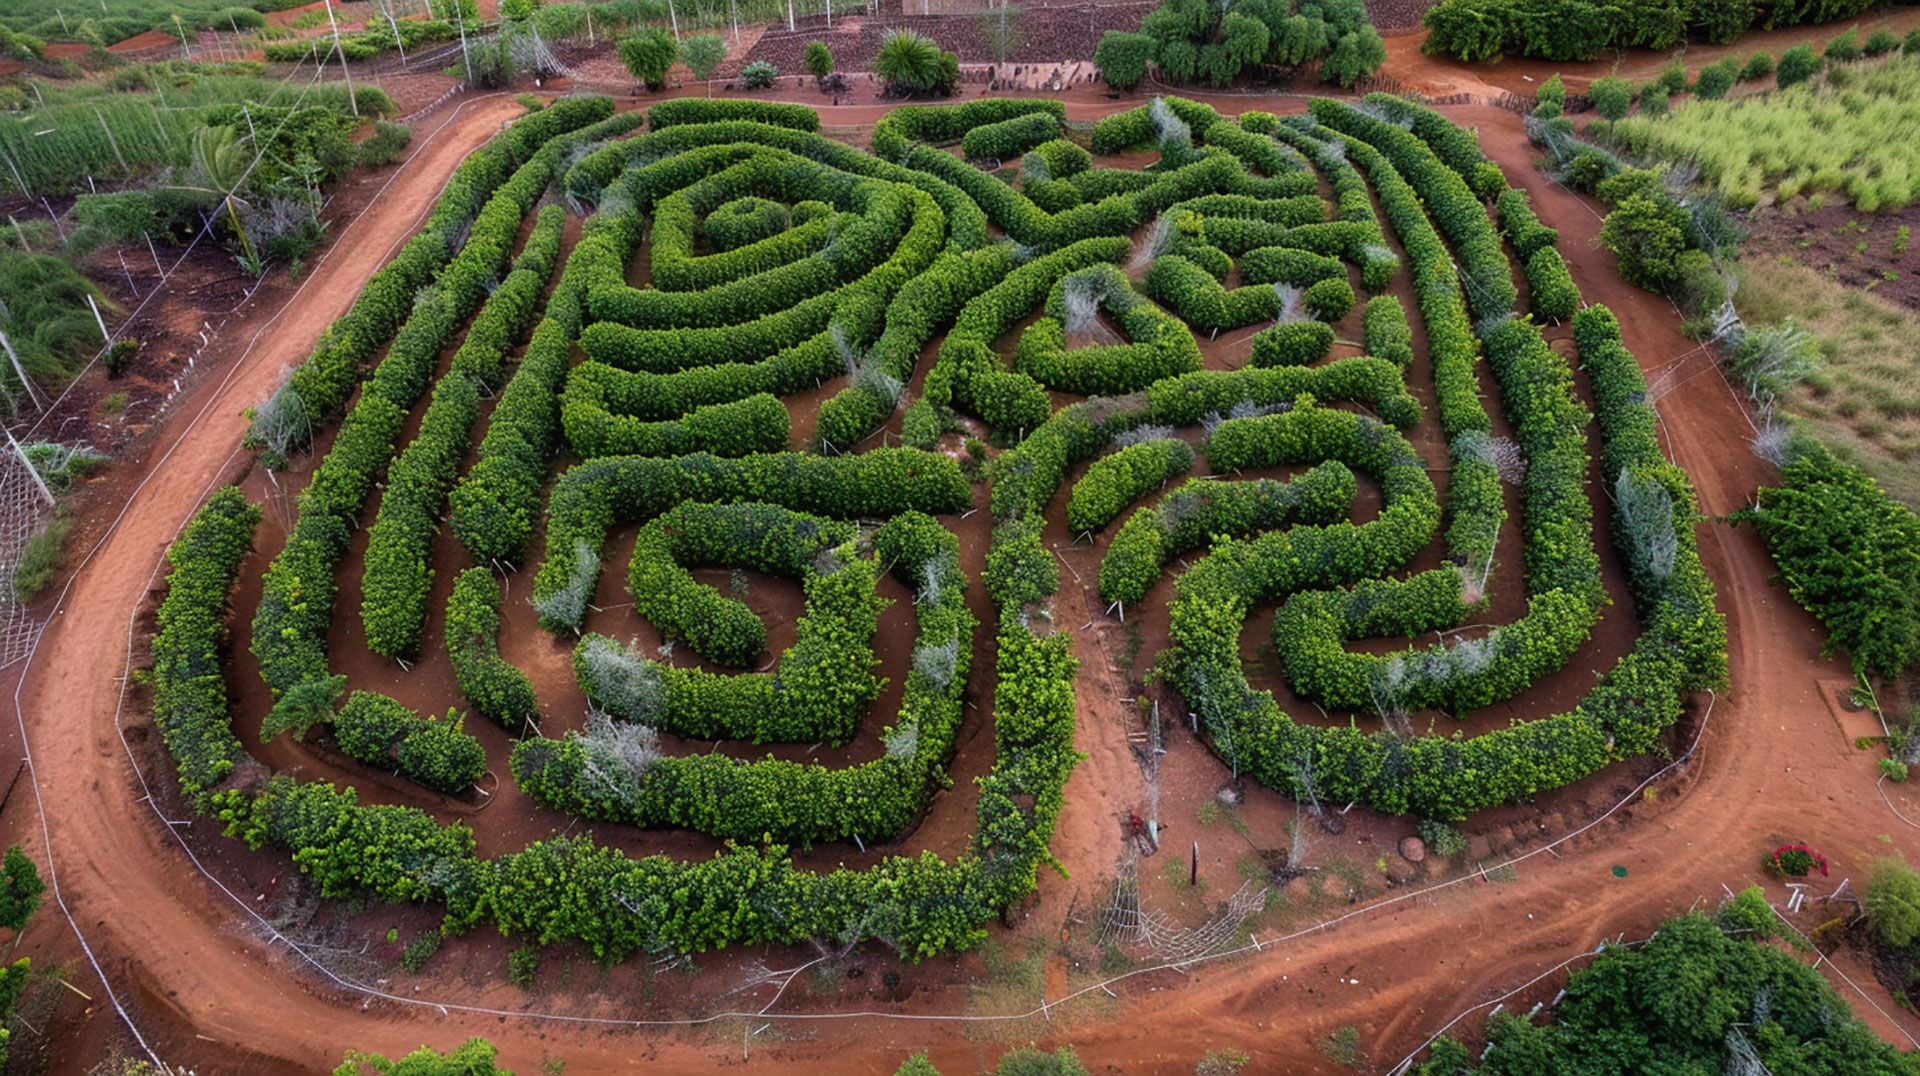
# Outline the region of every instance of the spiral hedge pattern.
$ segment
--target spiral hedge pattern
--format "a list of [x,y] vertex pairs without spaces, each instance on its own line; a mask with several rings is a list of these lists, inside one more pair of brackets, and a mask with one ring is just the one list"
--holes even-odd
[[[461,166],[429,221],[288,382],[303,415],[338,427],[305,488],[251,625],[237,625],[276,701],[265,730],[325,728],[348,756],[448,793],[488,767],[463,712],[517,738],[503,769],[534,801],[603,825],[691,829],[726,842],[707,860],[638,857],[574,836],[482,859],[471,830],[424,807],[360,805],[353,791],[245,767],[221,675],[227,601],[262,515],[236,488],[213,496],[177,543],[153,649],[154,712],[188,798],[250,844],[284,847],[325,893],[444,904],[448,933],[487,923],[530,942],[579,942],[599,956],[847,936],[878,937],[913,959],[976,945],[987,921],[1031,895],[1076,761],[1073,641],[1050,614],[1062,581],[1043,531],[1051,518],[1100,547],[1099,605],[1137,615],[1165,576],[1170,647],[1158,664],[1224,765],[1284,792],[1445,819],[1556,787],[1654,747],[1689,693],[1725,680],[1725,629],[1694,548],[1692,487],[1662,453],[1644,381],[1609,311],[1582,305],[1550,229],[1462,131],[1436,112],[1378,94],[1359,104],[1317,99],[1303,115],[1226,117],[1178,98],[1073,129],[1058,103],[1012,99],[894,110],[864,153],[818,134],[818,116],[799,106],[689,99],[655,106],[648,131],[605,99],[571,98],[519,121]],[[1569,664],[1608,605],[1599,546],[1604,522],[1624,567],[1640,639],[1574,708],[1474,736],[1412,735],[1414,712],[1461,715],[1508,699]],[[887,853],[865,869],[802,870],[787,847],[900,842],[942,787],[973,700],[991,692],[994,755],[962,855]],[[437,613],[459,694],[446,718],[418,714],[333,672],[336,576],[362,572],[360,619],[373,654],[416,659]],[[568,646],[590,715],[552,737],[533,682],[499,653],[507,603],[526,601]],[[690,573],[697,566],[744,568],[797,580],[806,594],[792,645],[772,656],[757,616]],[[658,734],[759,743],[847,743],[867,721],[885,729],[881,758],[851,766],[659,751]],[[623,554],[633,612],[702,659],[676,663],[588,627],[605,560]],[[1247,679],[1240,637],[1258,608],[1273,608],[1273,655],[1293,693],[1352,720],[1297,721]],[[873,645],[888,576],[909,593],[916,636],[895,713],[873,713],[884,687]],[[1482,632],[1500,534],[1514,526],[1523,552],[1524,614]],[[469,558],[442,610],[431,609],[431,551],[443,524]],[[954,521],[979,505],[993,520],[984,575],[968,579]],[[1207,369],[1207,338],[1251,328],[1237,369]],[[1540,325],[1566,319],[1593,406]],[[1436,634],[1449,642],[1361,652],[1351,641]],[[1103,165],[1102,156],[1158,148],[1145,170]],[[993,670],[971,668],[979,631],[993,631]],[[984,586],[994,622],[979,624],[964,595]],[[371,523],[364,556],[349,555],[353,529]],[[560,197],[584,222],[569,245]],[[1607,491],[1588,490],[1590,454]],[[1005,158],[992,174],[962,159]],[[1438,566],[1411,569],[1438,542]]]

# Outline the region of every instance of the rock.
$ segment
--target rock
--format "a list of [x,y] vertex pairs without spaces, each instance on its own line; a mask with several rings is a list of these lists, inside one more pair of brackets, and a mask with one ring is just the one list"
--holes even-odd
[[1486,860],[1491,854],[1491,844],[1486,835],[1477,834],[1469,837],[1468,842],[1468,855],[1470,859],[1477,861]]
[[1426,847],[1422,839],[1417,836],[1409,836],[1402,839],[1399,843],[1399,854],[1410,863],[1419,863],[1425,859],[1427,854]]

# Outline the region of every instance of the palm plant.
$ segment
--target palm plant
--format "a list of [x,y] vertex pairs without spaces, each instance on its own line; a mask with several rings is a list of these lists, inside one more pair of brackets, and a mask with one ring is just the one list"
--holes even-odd
[[887,93],[897,96],[923,94],[950,96],[958,79],[957,56],[941,50],[933,40],[915,31],[903,29],[890,33],[884,41],[875,59],[875,71],[887,84]]

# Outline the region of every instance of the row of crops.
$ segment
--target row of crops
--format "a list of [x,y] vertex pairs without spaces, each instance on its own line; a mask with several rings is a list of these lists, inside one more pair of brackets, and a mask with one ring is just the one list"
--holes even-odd
[[[821,136],[811,109],[765,103],[677,102],[656,109],[646,133],[604,99],[574,98],[521,120],[461,166],[429,221],[257,417],[254,438],[279,463],[292,417],[339,428],[304,490],[250,626],[252,656],[276,699],[263,731],[326,729],[344,754],[442,793],[466,789],[488,764],[463,709],[516,738],[505,769],[533,802],[604,825],[693,830],[724,842],[706,861],[631,855],[584,838],[559,837],[483,859],[470,829],[417,806],[368,806],[330,783],[252,776],[221,679],[224,606],[262,517],[237,488],[213,497],[181,539],[155,645],[155,712],[189,798],[251,844],[284,847],[326,893],[444,904],[449,933],[484,923],[535,942],[578,942],[608,961],[635,951],[874,936],[913,959],[977,944],[984,923],[1032,894],[1077,759],[1073,641],[1053,614],[1062,579],[1044,532],[1051,517],[1102,546],[1100,600],[1137,613],[1179,558],[1161,667],[1224,765],[1282,791],[1446,820],[1550,789],[1656,747],[1689,693],[1725,679],[1725,631],[1694,549],[1692,486],[1661,454],[1645,384],[1610,312],[1568,301],[1552,233],[1465,133],[1435,112],[1382,96],[1358,105],[1316,100],[1305,115],[1225,117],[1175,98],[1100,121],[1088,146],[1066,136],[1057,102],[995,100],[892,112],[866,154]],[[1571,663],[1608,603],[1598,542],[1604,521],[1625,569],[1642,636],[1575,708],[1473,737],[1413,735],[1412,713],[1464,714],[1507,701]],[[361,573],[360,619],[373,654],[410,661],[444,644],[463,703],[441,718],[347,683],[335,628],[341,571]],[[974,701],[991,691],[992,751],[966,849],[947,858],[901,846],[947,778]],[[588,716],[556,713],[499,650],[509,602],[528,602],[571,657]],[[847,744],[868,721],[884,726],[880,758],[847,766],[664,751],[661,736],[767,744]],[[796,581],[805,605],[781,654],[748,606],[693,574],[714,565]],[[1250,682],[1239,649],[1245,620],[1269,607],[1274,655],[1293,693],[1354,720],[1297,722]],[[914,638],[897,709],[873,714],[884,686],[874,648],[886,585],[910,594]],[[622,643],[594,602],[606,560],[624,554],[632,611],[699,663]],[[1507,483],[1516,483],[1525,612],[1485,632],[1500,532],[1509,525]],[[786,849],[842,841],[883,849],[866,868],[800,869]],[[1408,376],[1428,367],[1445,460],[1426,460],[1410,436],[1428,417]],[[993,520],[981,576],[965,572],[957,519],[979,506]],[[456,542],[465,560],[433,638],[432,564]],[[1569,317],[1593,411],[1540,323]],[[1205,369],[1212,335],[1252,328],[1243,369]],[[956,463],[961,430],[984,432],[984,491]],[[1021,163],[996,175],[946,151],[971,139]],[[565,255],[554,191],[593,209]],[[1352,640],[1437,633],[1450,644],[1356,653]],[[1419,363],[1410,313],[1387,289],[1406,272],[1427,342]],[[818,408],[809,443],[794,448],[794,397]],[[1100,156],[1158,148],[1144,171],[1101,166]],[[971,659],[992,631],[992,681]],[[364,556],[349,556],[353,528],[372,521]],[[993,615],[981,624],[965,594],[977,585]],[[1408,570],[1437,539],[1439,567]],[[1588,489],[1590,449],[1608,490]]]

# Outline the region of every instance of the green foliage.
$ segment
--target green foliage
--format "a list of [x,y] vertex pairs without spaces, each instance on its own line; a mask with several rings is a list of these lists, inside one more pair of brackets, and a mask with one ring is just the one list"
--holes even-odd
[[1550,246],[1540,249],[1524,263],[1529,286],[1531,308],[1536,318],[1558,322],[1570,318],[1578,307],[1580,295],[1565,262],[1557,250]]
[[458,576],[448,601],[445,624],[445,639],[456,683],[476,712],[511,732],[520,732],[537,714],[537,701],[531,684],[525,674],[499,656],[497,644],[500,591],[491,574],[484,568],[471,568]]
[[1146,35],[1115,30],[1109,30],[1103,34],[1096,49],[1094,60],[1103,78],[1109,86],[1122,92],[1129,92],[1145,80],[1148,68],[1155,55],[1155,41]]
[[381,769],[392,768],[414,782],[443,793],[455,794],[472,786],[486,769],[486,755],[478,740],[464,732],[461,719],[451,710],[442,720],[423,718],[388,696],[356,690],[334,717],[334,734],[342,750],[351,757]]
[[1783,486],[1761,488],[1752,515],[1794,600],[1814,613],[1829,630],[1829,647],[1847,654],[1858,669],[1882,677],[1897,677],[1920,657],[1920,521],[1911,510],[1889,499],[1872,478],[1809,440],[1795,441],[1792,457],[1782,470]]
[[1050,112],[1035,112],[994,123],[982,125],[968,130],[962,140],[963,151],[969,159],[1010,161],[1041,144],[1057,137],[1060,131],[1059,123]]
[[1621,276],[1630,283],[1651,291],[1663,291],[1678,280],[1678,266],[1676,260],[1686,248],[1685,234],[1670,203],[1641,195],[1634,195],[1617,204],[1607,217],[1600,234],[1600,243],[1617,256]]
[[649,91],[657,91],[664,88],[667,71],[679,55],[679,46],[672,33],[662,26],[649,29],[622,37],[617,41],[617,52],[622,62],[634,78],[644,83]]
[[[115,307],[66,260],[55,255],[0,248],[0,324],[28,377],[37,385],[58,389],[96,353],[102,342],[88,299],[91,295],[109,318],[118,317]],[[10,393],[21,392],[10,363],[0,373]]]
[[1763,80],[1774,73],[1774,61],[1772,55],[1764,51],[1755,51],[1747,57],[1740,70],[1740,81],[1745,82]]
[[1847,63],[1859,59],[1862,52],[1857,26],[1831,39],[1825,47],[1822,54],[1823,58],[1830,64]]
[[649,130],[657,131],[678,125],[714,123],[733,120],[773,125],[806,132],[818,131],[820,117],[816,111],[803,105],[740,99],[687,97],[673,99],[651,106],[647,112]]
[[1098,529],[1113,519],[1128,505],[1191,469],[1193,458],[1192,448],[1179,440],[1163,439],[1137,442],[1096,461],[1073,487],[1067,510],[1068,528],[1075,533]]
[[757,60],[746,65],[741,69],[742,87],[748,91],[768,89],[772,88],[779,75],[779,68],[770,62],[763,60]]
[[689,36],[679,43],[679,56],[696,78],[703,80],[710,79],[714,71],[726,57],[726,43],[718,33],[703,33]]
[[1810,44],[1802,44],[1788,49],[1782,53],[1775,71],[1776,85],[1782,90],[1808,81],[1821,72],[1823,63]]
[[[17,844],[6,850],[0,869],[0,926],[17,932],[22,931],[39,905],[45,886],[34,863]],[[0,1006],[0,1010],[11,1009],[9,1005]]]
[[1739,62],[1730,56],[1716,63],[1703,68],[1697,78],[1694,88],[1694,95],[1701,100],[1717,100],[1725,97],[1740,76]]
[[231,729],[220,652],[227,598],[262,514],[236,487],[225,487],[209,498],[169,550],[168,592],[157,613],[157,630],[152,643],[154,719],[176,763],[183,792],[192,800],[205,795],[229,773],[245,750]]
[[66,539],[72,528],[72,518],[58,511],[31,535],[23,546],[13,574],[13,588],[16,601],[31,603],[57,579],[64,562]]
[[1721,1072],[1740,1066],[1743,1052],[1771,1072],[1791,1071],[1816,1076],[1902,1076],[1913,1071],[1913,1060],[1881,1042],[1814,969],[1757,938],[1728,935],[1706,915],[1695,913],[1665,922],[1644,946],[1607,947],[1590,965],[1574,972],[1550,1023],[1538,1026],[1519,1014],[1501,1013],[1488,1022],[1489,1051],[1476,1067],[1450,1039],[1437,1042],[1429,1060],[1411,1070],[1415,1076],[1500,1076],[1511,1073],[1615,1071]]
[[810,41],[805,50],[803,63],[806,70],[817,79],[823,79],[834,72],[835,62],[829,47],[822,41]]
[[1610,75],[1596,80],[1590,85],[1588,93],[1589,99],[1596,111],[1604,118],[1610,121],[1617,121],[1626,117],[1631,112],[1633,97],[1633,86],[1627,79]]
[[369,1071],[382,1076],[513,1076],[511,1071],[496,1066],[497,1049],[484,1039],[474,1038],[445,1054],[424,1046],[396,1061],[380,1055],[351,1050],[347,1052],[345,1061],[335,1070],[333,1076],[360,1076]]
[[890,32],[883,41],[874,60],[874,72],[886,83],[888,93],[897,96],[924,95],[938,97],[952,96],[958,80],[957,58],[953,53],[943,52],[933,40],[913,30],[902,29]]
[[1920,941],[1920,875],[1900,857],[1886,857],[1876,860],[1863,900],[1870,922],[1886,944],[1898,948],[1906,948]]

